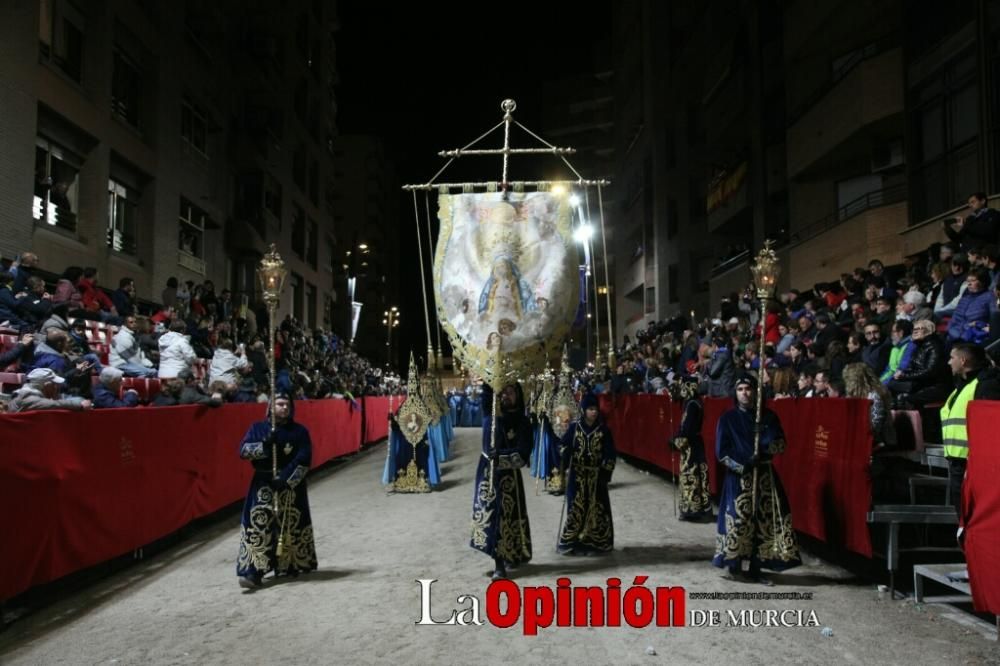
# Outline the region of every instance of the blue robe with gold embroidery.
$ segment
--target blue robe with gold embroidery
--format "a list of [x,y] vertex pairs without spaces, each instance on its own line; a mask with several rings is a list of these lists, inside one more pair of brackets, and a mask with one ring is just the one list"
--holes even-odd
[[[781,571],[801,564],[787,499],[771,463],[772,456],[785,450],[785,438],[778,416],[768,408],[763,410],[756,474],[750,464],[754,454],[754,412],[737,407],[723,414],[717,425],[716,444],[717,458],[727,469],[721,492],[716,551],[713,561],[714,566],[738,568],[743,560],[749,560],[752,568],[763,568]],[[752,506],[754,477],[757,481],[756,507]]]
[[[311,464],[311,442],[308,430],[294,421],[294,402],[291,415],[286,423],[278,425],[275,432],[277,440],[278,479],[272,479],[272,447],[264,442],[272,431],[270,421],[260,421],[252,425],[241,442],[240,456],[251,461],[255,470],[243,508],[237,571],[238,576],[259,577],[271,571],[278,575],[296,574],[317,569],[317,560],[307,490],[306,476]],[[281,555],[276,552],[280,533],[284,535]],[[276,521],[273,507],[276,492],[279,510]]]
[[560,445],[565,473],[565,490],[566,516],[557,548],[560,553],[610,552],[614,547],[614,529],[608,487],[615,465],[617,456],[611,432],[600,418],[592,425],[588,426],[582,419],[572,424],[562,438]]
[[708,519],[713,514],[709,487],[708,468],[701,431],[703,418],[703,410],[700,402],[696,397],[688,399],[685,403],[680,426],[671,443],[680,452],[681,462],[679,481],[680,493],[678,507],[681,520],[693,520]]
[[[514,566],[528,562],[533,555],[521,468],[530,460],[532,445],[532,429],[530,421],[524,413],[523,398],[519,388],[519,405],[513,410],[503,412],[496,420],[495,445],[491,447],[492,422],[489,413],[482,420],[482,448],[478,463],[474,493],[471,547]],[[492,401],[492,390],[485,387],[481,399],[489,411]]]
[[383,470],[382,484],[387,485],[396,481],[401,473],[405,474],[407,467],[411,461],[415,461],[418,473],[422,473],[432,488],[440,483],[440,470],[437,459],[432,450],[430,440],[431,430],[429,425],[424,438],[414,447],[404,436],[394,417],[390,422],[389,440],[387,444],[389,450]]

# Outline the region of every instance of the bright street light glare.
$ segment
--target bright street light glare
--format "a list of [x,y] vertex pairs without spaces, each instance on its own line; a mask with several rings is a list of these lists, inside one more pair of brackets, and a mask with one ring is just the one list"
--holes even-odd
[[580,206],[581,202],[581,198],[576,194],[572,194],[568,200],[570,205],[575,208]]
[[580,243],[585,243],[590,240],[593,234],[593,227],[589,224],[582,224],[574,230],[573,235],[574,240]]

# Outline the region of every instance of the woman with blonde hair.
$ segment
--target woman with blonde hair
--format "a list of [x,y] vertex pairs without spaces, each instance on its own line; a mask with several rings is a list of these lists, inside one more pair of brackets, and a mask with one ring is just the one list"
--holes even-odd
[[845,367],[843,373],[843,379],[846,389],[845,397],[852,398],[864,398],[871,401],[869,416],[871,430],[875,448],[896,446],[896,436],[890,410],[891,398],[889,393],[869,366],[863,363],[852,363]]

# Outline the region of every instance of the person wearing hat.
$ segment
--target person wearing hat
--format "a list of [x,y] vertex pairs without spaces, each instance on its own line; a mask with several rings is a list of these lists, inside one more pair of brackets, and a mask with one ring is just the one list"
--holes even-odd
[[608,488],[617,458],[612,435],[600,416],[597,396],[588,392],[581,401],[582,418],[570,425],[559,444],[566,476],[565,499],[565,520],[560,533],[556,551],[564,555],[592,555],[610,552],[614,545],[614,529]]
[[[760,424],[756,420],[756,379],[746,373],[737,379],[735,390],[735,407],[723,414],[717,424],[716,441],[716,457],[727,469],[721,490],[716,549],[713,565],[728,569],[729,578],[749,580],[767,585],[772,584],[760,574],[761,569],[781,571],[801,564],[798,548],[786,496],[771,463],[774,455],[784,451],[786,443],[780,422],[774,411],[762,409]],[[758,432],[760,436],[755,448],[755,437]],[[744,572],[744,563],[748,564],[748,570]]]
[[76,397],[68,398],[61,398],[61,387],[66,381],[50,368],[36,368],[27,375],[25,384],[15,392],[13,398],[8,406],[8,412],[17,412],[38,410],[63,409],[78,411],[92,409],[92,401]]
[[500,413],[494,420],[492,412],[494,391],[489,384],[483,383],[481,396],[483,409],[482,428],[482,447],[476,475],[470,546],[492,557],[494,561],[494,570],[489,574],[493,580],[508,578],[508,570],[530,561],[532,557],[532,546],[521,469],[529,462],[533,443],[531,422],[526,414],[522,387],[518,382],[504,386],[498,398]]
[[671,445],[679,451],[681,456],[679,477],[680,497],[678,503],[679,519],[683,521],[700,522],[710,522],[713,517],[711,498],[709,489],[708,468],[701,431],[703,419],[703,409],[697,392],[697,378],[686,377],[670,386],[672,398],[684,401],[681,422],[677,432],[670,440]]
[[[240,457],[251,462],[254,472],[246,497],[242,514],[237,571],[239,586],[249,591],[261,587],[263,576],[272,571],[276,577],[282,575],[294,576],[314,570],[318,567],[307,489],[307,477],[311,464],[311,438],[307,428],[295,421],[295,405],[290,394],[278,392],[271,403],[266,418],[251,425],[240,444]],[[277,477],[273,473],[275,452]],[[270,417],[273,410],[275,420],[273,428]]]

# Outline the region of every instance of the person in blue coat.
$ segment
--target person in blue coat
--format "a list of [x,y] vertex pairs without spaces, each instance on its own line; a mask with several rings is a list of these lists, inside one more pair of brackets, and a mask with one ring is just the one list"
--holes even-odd
[[530,561],[533,553],[521,469],[529,462],[533,443],[531,422],[525,412],[525,402],[520,384],[514,383],[504,387],[499,396],[500,413],[494,423],[492,413],[493,389],[485,384],[481,395],[484,408],[481,455],[478,462],[474,494],[471,547],[494,558],[494,569],[490,575],[495,580],[507,578],[509,570]]
[[[748,580],[767,585],[773,584],[760,574],[761,568],[782,571],[801,564],[790,512],[786,496],[771,463],[773,456],[785,450],[785,438],[778,416],[770,409],[763,409],[759,427],[756,421],[756,379],[745,374],[736,381],[735,392],[736,406],[723,414],[717,425],[716,442],[717,459],[727,468],[721,492],[717,529],[716,552],[712,562],[715,566],[728,569],[729,578]],[[755,433],[759,430],[759,444],[755,450]],[[748,563],[748,570],[744,571],[744,563]]]
[[[306,480],[311,464],[311,441],[308,429],[294,420],[294,401],[288,393],[277,392],[270,407],[274,410],[275,424],[273,430],[269,417],[252,425],[240,444],[240,457],[252,462],[254,472],[243,508],[237,569],[240,587],[251,590],[261,586],[263,576],[272,571],[277,575],[295,576],[317,569],[317,562]],[[273,452],[277,453],[277,479],[273,474]]]
[[594,555],[612,551],[614,544],[614,529],[608,488],[616,462],[617,456],[611,432],[600,417],[597,397],[589,392],[581,401],[583,417],[569,426],[561,441],[560,447],[566,482],[565,489],[566,517],[559,536],[557,551],[564,555]]

